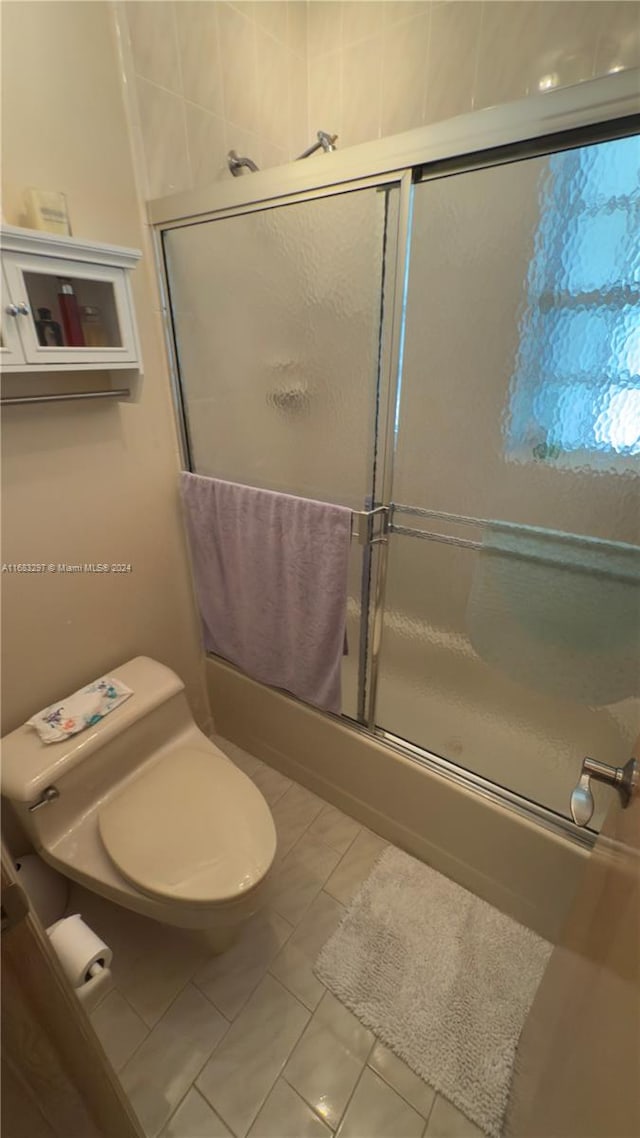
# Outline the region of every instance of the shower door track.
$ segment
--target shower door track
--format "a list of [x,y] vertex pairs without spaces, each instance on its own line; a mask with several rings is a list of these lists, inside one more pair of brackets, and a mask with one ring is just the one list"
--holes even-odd
[[332,153],[304,163],[294,163],[148,201],[147,219],[156,232],[199,221],[227,216],[248,207],[258,209],[355,187],[357,182],[374,184],[415,170],[417,176],[455,174],[480,163],[491,164],[580,144],[635,133],[640,123],[640,68],[629,69],[492,108],[470,112],[447,120]]
[[533,819],[545,828],[555,833],[558,833],[591,850],[597,838],[597,833],[591,829],[577,827],[571,820],[486,778],[471,771],[381,728],[375,728],[374,737],[393,749],[446,779],[468,789],[501,806],[505,806],[529,820]]
[[[294,164],[148,202],[147,210],[152,229],[171,382],[184,467],[193,469],[178,367],[162,233],[177,228],[372,187],[400,186],[395,263],[389,266],[391,323],[390,343],[378,372],[379,411],[371,509],[389,511],[389,532],[478,548],[479,542],[393,524],[392,494],[397,402],[401,385],[403,320],[406,292],[413,183],[595,142],[640,132],[640,69],[632,69],[502,106],[474,112],[302,164]],[[596,833],[576,827],[569,819],[383,729],[375,721],[389,543],[384,536],[363,550],[371,566],[367,611],[362,610],[363,633],[359,672],[358,719],[319,712],[387,746],[420,764],[581,845],[592,846]],[[436,518],[437,512],[397,506],[396,511]],[[463,525],[463,518],[449,519]]]
[[[478,794],[495,804],[516,813],[548,830],[585,848],[591,849],[598,837],[597,832],[587,827],[578,827],[568,818],[491,780],[378,726],[373,728],[345,714],[336,714],[313,706],[313,712],[367,739],[383,743],[392,750],[457,785]],[[206,657],[245,678],[246,674],[230,661],[207,650]],[[310,706],[286,690],[277,689],[277,696],[305,708]]]

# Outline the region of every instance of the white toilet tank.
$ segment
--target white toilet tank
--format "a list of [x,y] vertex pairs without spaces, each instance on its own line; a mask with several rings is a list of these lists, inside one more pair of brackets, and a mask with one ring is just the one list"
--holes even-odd
[[[121,785],[146,762],[161,755],[164,750],[191,741],[194,733],[203,738],[194,722],[184,694],[184,684],[171,669],[147,657],[140,656],[107,672],[132,689],[133,695],[95,725],[56,743],[44,744],[33,727],[23,725],[2,739],[1,792],[13,805],[36,847],[49,845],[71,820],[112,792],[115,785]],[[60,794],[52,804],[29,810],[53,787]]]

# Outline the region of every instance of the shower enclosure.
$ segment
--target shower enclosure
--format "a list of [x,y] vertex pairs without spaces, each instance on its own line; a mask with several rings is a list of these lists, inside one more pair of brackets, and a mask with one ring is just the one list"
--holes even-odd
[[404,152],[390,140],[324,161],[321,169],[272,172],[152,204],[169,320],[185,466],[197,473],[346,505],[361,515],[351,552],[347,652],[343,668],[343,718],[354,726],[571,834],[568,803],[586,751],[611,764],[624,765],[638,730],[640,683],[640,498],[640,152],[633,78],[617,76],[585,85],[584,96],[557,93],[407,135]]

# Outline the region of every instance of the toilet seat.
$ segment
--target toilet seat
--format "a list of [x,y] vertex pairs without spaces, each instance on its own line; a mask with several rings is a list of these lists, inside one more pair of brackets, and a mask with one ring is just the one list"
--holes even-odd
[[152,764],[143,768],[100,809],[98,817],[99,834],[107,853],[121,874],[142,892],[166,901],[213,905],[240,899],[263,880],[275,857],[276,837],[273,820],[266,802],[251,780],[213,746],[209,748],[174,748]]

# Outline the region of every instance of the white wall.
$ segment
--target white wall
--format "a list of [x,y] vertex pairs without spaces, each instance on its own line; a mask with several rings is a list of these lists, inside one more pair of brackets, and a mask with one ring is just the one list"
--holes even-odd
[[[199,633],[177,499],[178,450],[150,264],[146,256],[133,275],[133,286],[145,365],[140,401],[127,404],[100,402],[6,408],[2,415],[3,561],[66,562],[126,561],[132,564],[131,575],[3,575],[3,732],[15,727],[34,711],[135,654],[149,654],[173,667],[186,681],[192,707],[203,723],[209,717]],[[143,239],[112,15],[109,4],[98,2],[9,2],[2,3],[3,213],[9,224],[21,223],[23,188],[33,185],[66,192],[75,236],[140,248]],[[37,374],[23,378],[26,390],[39,390]]]

